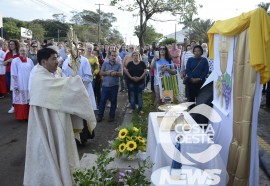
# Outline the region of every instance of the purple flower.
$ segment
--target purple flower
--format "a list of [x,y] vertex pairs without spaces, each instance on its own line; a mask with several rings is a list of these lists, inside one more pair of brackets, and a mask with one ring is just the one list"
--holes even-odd
[[120,176],[125,176],[125,174],[121,172],[119,172]]

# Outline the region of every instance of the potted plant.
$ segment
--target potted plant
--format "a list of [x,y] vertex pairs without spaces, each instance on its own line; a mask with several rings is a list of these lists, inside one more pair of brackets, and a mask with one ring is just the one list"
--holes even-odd
[[141,152],[145,152],[146,148],[146,139],[142,137],[141,130],[141,128],[134,127],[133,125],[129,125],[129,126],[121,128],[120,129],[118,135],[112,144],[112,148],[116,150],[116,156],[125,157],[129,159],[131,157],[137,157],[138,152],[141,151]]

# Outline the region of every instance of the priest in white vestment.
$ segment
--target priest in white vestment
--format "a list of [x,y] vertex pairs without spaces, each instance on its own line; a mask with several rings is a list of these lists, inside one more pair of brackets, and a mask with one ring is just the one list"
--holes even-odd
[[96,127],[96,121],[93,110],[90,105],[87,91],[80,77],[78,76],[66,78],[56,78],[53,74],[57,69],[57,52],[49,48],[45,48],[38,51],[37,57],[39,63],[35,69],[31,80],[30,95],[30,108],[27,137],[26,154],[24,180],[23,185],[30,186],[70,186],[74,185],[72,174],[76,168],[79,168],[79,158],[75,141],[83,127],[83,119],[87,121],[92,130]]

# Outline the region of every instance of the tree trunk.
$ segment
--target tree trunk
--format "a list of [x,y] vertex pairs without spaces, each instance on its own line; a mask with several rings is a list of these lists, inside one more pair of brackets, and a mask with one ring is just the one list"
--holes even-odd
[[140,54],[142,55],[143,54],[144,42],[143,33],[140,31],[138,38],[139,38]]
[[143,20],[143,8],[140,3],[140,25],[139,38],[140,50],[140,54],[143,55],[143,51],[144,43],[143,35],[145,31],[145,27],[144,26],[145,24]]

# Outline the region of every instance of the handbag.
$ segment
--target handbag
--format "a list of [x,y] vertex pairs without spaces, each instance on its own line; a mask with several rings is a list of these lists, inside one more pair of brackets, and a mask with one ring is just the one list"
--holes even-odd
[[[188,82],[188,76],[186,75],[183,80],[183,84],[185,84],[185,86]],[[198,67],[201,62],[203,58],[202,58],[197,65],[192,71],[192,74],[194,72],[197,67]]]
[[185,76],[183,80],[183,84],[185,84],[186,85],[188,81],[188,76]]

